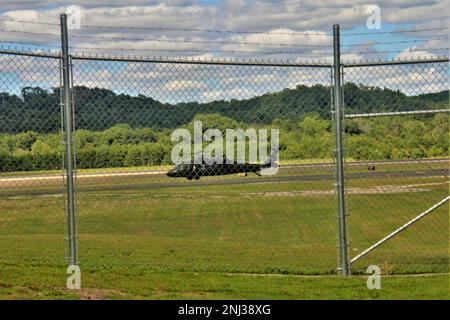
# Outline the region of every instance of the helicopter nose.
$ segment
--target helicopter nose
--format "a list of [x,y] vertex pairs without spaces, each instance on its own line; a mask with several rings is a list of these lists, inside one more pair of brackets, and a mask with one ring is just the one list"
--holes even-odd
[[173,168],[169,170],[166,175],[169,177],[177,177],[179,173],[176,169],[177,168]]
[[165,174],[169,177],[174,177],[175,176],[175,172],[172,170],[170,170]]

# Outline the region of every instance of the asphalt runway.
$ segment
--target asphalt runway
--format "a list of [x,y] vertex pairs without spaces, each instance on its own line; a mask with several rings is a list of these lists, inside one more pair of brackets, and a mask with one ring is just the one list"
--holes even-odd
[[[153,170],[137,171],[115,172],[102,172],[100,168],[98,173],[78,173],[76,178],[82,179],[110,177],[127,177],[153,175],[165,175],[168,170]],[[424,160],[408,160],[386,161],[370,161],[350,162],[346,163],[346,167],[350,167],[368,165],[408,164],[415,163],[442,163],[449,162],[450,159],[428,159]],[[18,176],[0,177],[0,184],[4,182],[39,181],[54,180],[62,179],[62,174],[48,174],[46,175]],[[297,164],[280,166],[280,169],[291,169],[331,167],[336,165],[333,163],[319,163],[315,164]]]
[[[176,188],[198,186],[232,185],[252,184],[288,182],[295,181],[331,181],[335,178],[333,174],[315,174],[311,175],[303,175],[260,177],[242,177],[241,179],[201,180],[203,179],[198,180],[174,182],[157,182],[145,184],[141,184],[109,186],[93,187],[88,186],[79,188],[84,191],[94,191],[120,189],[149,188]],[[415,171],[393,172],[380,172],[352,173],[346,174],[346,179],[394,178],[399,177],[427,177],[440,176],[444,177],[442,170],[428,170],[426,171]],[[187,180],[184,178],[175,178],[179,180]]]
[[[79,191],[88,192],[107,190],[117,190],[143,188],[174,188],[198,186],[231,185],[290,182],[293,181],[331,181],[335,178],[333,173],[313,174],[288,174],[269,176],[258,176],[252,175],[245,177],[237,178],[235,177],[228,179],[222,176],[220,179],[210,178],[189,181],[184,178],[171,178],[169,182],[165,176],[167,171],[163,170],[150,170],[146,171],[82,173],[77,175]],[[406,177],[430,177],[435,176],[448,177],[448,170],[434,169],[426,166],[426,164],[439,163],[448,163],[450,159],[428,159],[419,161],[415,160],[350,162],[346,164],[347,167],[396,164],[395,165],[420,163],[424,165],[424,170],[406,170],[378,171],[350,172],[346,174],[346,179],[368,179]],[[11,185],[18,183],[24,184],[23,189],[11,188],[11,190],[0,190],[0,194],[9,195],[36,194],[57,194],[62,192],[61,185],[62,187],[63,178],[61,174],[52,174],[50,175],[7,177],[0,178],[0,186],[5,183]],[[310,164],[288,165],[280,166],[280,170],[287,169],[318,168],[323,167],[330,171],[335,164],[333,163],[320,163],[318,164]],[[90,180],[96,180],[106,178],[112,179],[111,183],[94,184],[90,184]],[[141,181],[122,183],[115,178],[139,178]],[[30,181],[38,186],[34,190],[27,190],[26,185]],[[142,182],[142,177],[149,176],[149,182]],[[45,186],[51,182],[57,186]],[[158,179],[163,179],[167,181],[158,181]]]

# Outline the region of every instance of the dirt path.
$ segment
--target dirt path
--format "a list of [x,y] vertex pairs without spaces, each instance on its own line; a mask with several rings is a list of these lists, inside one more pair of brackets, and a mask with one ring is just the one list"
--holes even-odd
[[[347,194],[379,194],[400,193],[421,192],[425,192],[431,189],[422,188],[428,186],[442,185],[450,183],[450,180],[445,182],[427,183],[414,184],[402,185],[388,185],[367,187],[349,188],[346,189]],[[303,196],[329,195],[333,195],[335,191],[331,189],[329,190],[312,190],[292,191],[270,192],[255,192],[241,193],[241,195],[245,197],[258,196],[270,196],[283,197],[305,195]]]

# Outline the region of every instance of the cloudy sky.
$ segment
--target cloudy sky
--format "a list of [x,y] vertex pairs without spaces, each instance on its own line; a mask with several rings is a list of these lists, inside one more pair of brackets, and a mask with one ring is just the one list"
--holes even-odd
[[[390,59],[418,57],[431,57],[448,54],[448,40],[449,30],[437,30],[448,27],[448,13],[449,1],[396,0],[374,1],[322,0],[279,0],[275,1],[231,0],[176,0],[163,2],[150,0],[120,1],[65,0],[45,1],[20,0],[16,1],[0,1],[0,44],[5,49],[18,47],[27,50],[59,50],[59,15],[72,5],[79,6],[81,28],[69,30],[72,52],[106,53],[117,55],[175,56],[201,58],[220,58],[229,57],[253,59],[278,59],[327,61],[331,59],[332,25],[338,23],[341,27],[343,60]],[[112,87],[119,74],[140,80],[139,85],[156,77],[162,79],[160,70],[150,70],[144,74],[130,64],[119,64],[106,67],[99,63],[80,65],[80,70],[84,68],[86,72],[78,77],[93,86],[99,85],[99,74],[104,80],[103,86]],[[204,83],[192,83],[192,73],[185,71],[186,75],[180,79],[167,78],[167,82],[161,82],[161,88],[176,80],[184,81],[173,86],[180,88],[184,85],[212,99],[222,97],[223,93],[214,94],[218,90],[205,90]],[[381,28],[369,29],[366,21],[373,13],[369,5],[379,5]],[[17,69],[27,70],[28,81],[39,78],[32,69],[34,63],[24,60]],[[293,75],[279,74],[286,82],[281,86],[293,86],[300,81]],[[7,60],[11,57],[0,57],[0,70],[8,69]],[[256,72],[255,76],[265,77],[273,83],[273,78],[263,70]],[[409,32],[409,30],[435,29],[428,31]],[[316,79],[302,80],[308,85]],[[124,88],[124,92],[140,91]],[[192,99],[201,99],[195,93]],[[172,97],[163,100],[181,100]],[[235,73],[226,76],[236,78]],[[16,75],[7,74],[11,79]],[[237,81],[237,87],[243,85]],[[118,69],[113,74],[112,68]]]
[[[160,1],[90,1],[86,0],[72,1],[59,0],[51,1],[0,1],[0,40],[11,42],[32,43],[55,46],[59,46],[59,37],[50,35],[59,33],[59,14],[66,11],[69,6],[76,5],[80,7],[81,28],[71,30],[71,45],[79,51],[153,55],[186,56],[223,56],[286,58],[292,59],[325,57],[329,55],[332,39],[330,35],[333,24],[340,23],[342,30],[343,51],[347,58],[393,58],[397,56],[409,56],[446,54],[445,50],[429,50],[448,47],[448,30],[436,30],[424,32],[380,33],[401,30],[438,28],[448,26],[448,1],[396,0],[374,1],[322,0],[288,0],[266,1],[234,0],[208,0],[190,1],[186,0]],[[369,4],[377,4],[380,9],[381,29],[368,29],[367,20],[372,14]],[[205,29],[246,32],[238,33],[198,32]],[[94,28],[86,26],[107,26],[111,28]]]

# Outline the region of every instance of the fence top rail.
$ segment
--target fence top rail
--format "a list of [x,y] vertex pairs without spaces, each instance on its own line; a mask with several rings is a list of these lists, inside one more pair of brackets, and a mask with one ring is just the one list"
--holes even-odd
[[[259,59],[215,58],[200,59],[176,57],[166,57],[162,56],[158,57],[142,56],[128,56],[103,54],[79,53],[75,52],[70,55],[73,60],[109,61],[126,62],[138,62],[161,63],[186,64],[220,65],[236,65],[259,66],[302,67],[324,67],[328,68],[332,66],[330,63],[323,61],[302,61],[286,60],[264,59]],[[35,57],[60,58],[61,54],[59,51],[52,52],[36,51],[26,51],[14,49],[8,49],[0,48],[0,54],[5,54],[26,56]]]
[[52,52],[28,51],[5,49],[1,48],[0,50],[0,54],[15,55],[33,57],[49,58],[58,59],[62,56],[60,52]]
[[436,109],[432,110],[416,110],[408,111],[386,112],[369,113],[349,114],[345,114],[345,118],[361,118],[372,117],[387,116],[408,115],[426,114],[433,113],[450,113],[450,109]]
[[341,63],[344,67],[350,68],[353,67],[376,66],[391,65],[414,64],[431,63],[450,62],[449,56],[438,56],[436,57],[419,57],[404,59],[384,60],[362,61],[364,60],[358,61],[345,61]]
[[108,61],[131,62],[169,63],[176,64],[189,64],[212,65],[228,65],[251,66],[268,66],[291,67],[324,67],[328,68],[332,66],[330,63],[323,61],[300,61],[286,60],[264,59],[247,59],[225,58],[207,58],[203,59],[178,57],[165,57],[161,56],[159,57],[137,56],[122,56],[103,54],[94,54],[76,53],[71,55],[73,60],[95,60]]
[[[170,57],[128,56],[104,54],[78,53],[71,53],[71,59],[76,60],[109,61],[126,62],[170,63],[177,64],[191,64],[214,65],[228,65],[251,66],[308,67],[320,67],[329,68],[333,66],[331,62],[323,61],[311,61],[305,60],[301,61],[287,60],[263,59],[211,58],[203,59],[175,57]],[[437,57],[430,57],[390,60],[366,61],[362,60],[358,61],[342,61],[341,65],[347,68],[356,67],[391,65],[433,63],[450,62],[449,56],[439,56]],[[16,49],[6,49],[0,47],[0,54],[4,54],[57,59],[61,57],[61,51],[29,51]]]

